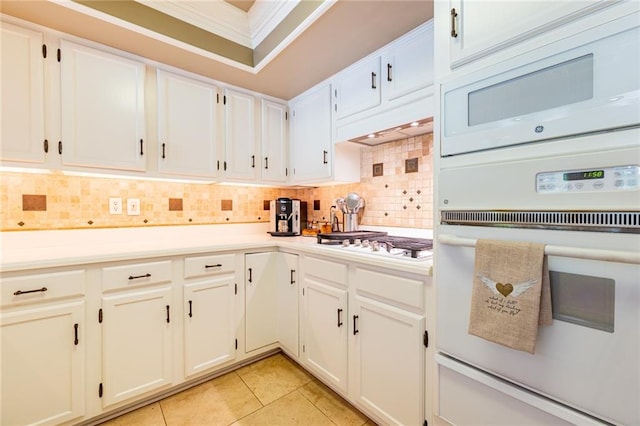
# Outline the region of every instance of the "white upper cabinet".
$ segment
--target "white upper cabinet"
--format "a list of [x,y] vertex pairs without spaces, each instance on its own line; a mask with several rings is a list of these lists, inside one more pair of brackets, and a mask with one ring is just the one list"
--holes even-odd
[[147,145],[145,138],[144,86],[145,76],[145,67],[142,63],[120,56],[62,40],[61,45],[62,54],[61,67],[61,128],[63,148],[62,161],[64,166],[82,166],[122,170],[139,171],[146,171]]
[[282,183],[286,182],[288,173],[287,155],[288,143],[288,117],[287,106],[283,104],[263,99],[262,101],[261,130],[261,180],[264,182],[273,182]]
[[334,96],[336,99],[336,104],[334,107],[336,115],[336,119],[344,118],[356,113],[361,112],[380,105],[381,99],[381,60],[380,56],[368,57],[354,65],[338,75],[334,82]]
[[383,55],[383,68],[382,83],[387,101],[394,101],[429,86],[433,86],[434,78],[434,57],[433,22],[431,21],[392,43],[385,51]]
[[249,94],[225,88],[224,102],[225,112],[225,159],[221,166],[227,180],[255,181],[259,178],[258,168],[260,163],[259,154],[259,143],[256,128],[256,98]]
[[43,34],[3,22],[1,28],[1,67],[0,82],[2,89],[0,156],[2,160],[44,163],[45,156],[44,81]]
[[218,176],[219,146],[218,136],[220,128],[218,117],[218,89],[214,85],[160,70],[157,73],[158,103],[158,168],[161,173],[176,175],[214,178]]
[[305,182],[331,178],[331,158],[332,154],[331,131],[331,84],[325,84],[316,87],[306,92],[293,101],[291,105],[292,116],[291,125],[291,140],[290,147],[291,153],[292,181],[297,182]]
[[509,2],[495,1],[451,0],[449,10],[436,11],[437,16],[449,22],[450,64],[452,68],[465,64],[559,27],[563,26],[573,20],[617,3],[616,1],[589,0],[565,1],[513,1]]
[[310,184],[334,182],[356,182],[360,180],[360,146],[353,144],[333,144],[331,137],[332,129],[331,101],[332,102],[331,84],[322,83],[299,96],[291,102],[290,145],[290,172],[291,182],[297,184]]
[[342,142],[433,116],[434,51],[433,20],[421,25],[367,57],[337,74],[333,81],[336,87],[333,94],[335,117],[333,132],[333,142]]

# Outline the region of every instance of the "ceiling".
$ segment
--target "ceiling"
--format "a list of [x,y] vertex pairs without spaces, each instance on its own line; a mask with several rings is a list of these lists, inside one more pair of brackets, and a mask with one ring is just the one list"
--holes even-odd
[[[316,4],[322,4],[302,24],[279,36],[281,40],[275,44],[271,39],[278,29],[279,19],[290,19],[294,13],[272,20],[272,26],[263,40],[271,43],[270,49],[258,64],[229,58],[178,39],[189,31],[169,31],[173,28],[183,26],[205,33],[202,29],[190,24],[185,24],[180,14],[160,13],[154,9],[155,16],[168,19],[154,27],[134,24],[121,17],[116,17],[102,11],[117,5],[121,9],[129,7],[142,7],[143,0],[76,1],[42,0],[1,0],[0,12],[63,32],[87,39],[223,82],[256,91],[285,100],[290,99],[433,17],[433,1],[426,0],[301,0],[299,6],[309,9]],[[278,4],[291,8],[292,0],[225,0],[224,5],[233,12],[227,16],[249,17],[249,28],[256,11]],[[228,35],[218,36],[208,29],[205,36],[216,37],[217,46],[224,44],[255,57],[259,46],[252,46],[251,42],[237,43]],[[179,6],[183,3],[198,7],[215,6],[220,4],[220,0],[203,0],[187,2],[183,0],[147,0],[147,4],[172,3]],[[220,14],[208,16],[220,20]],[[230,31],[237,29],[235,25],[229,25]],[[102,5],[105,9],[94,9]]]
[[236,7],[245,12],[248,12],[251,7],[255,2],[255,0],[225,0],[225,2],[230,4]]

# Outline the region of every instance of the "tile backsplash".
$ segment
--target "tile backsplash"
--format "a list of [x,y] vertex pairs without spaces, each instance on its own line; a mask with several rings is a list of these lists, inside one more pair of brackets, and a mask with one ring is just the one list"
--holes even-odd
[[[262,222],[269,222],[268,200],[283,197],[298,198],[308,203],[308,220],[328,221],[330,208],[336,198],[345,196],[350,192],[356,192],[366,200],[360,221],[363,225],[433,228],[432,156],[432,134],[427,134],[371,147],[363,147],[361,154],[361,181],[357,183],[307,188],[271,188],[247,186],[169,182],[160,181],[71,176],[56,172],[41,174],[14,172],[0,172],[0,231],[144,226]],[[127,215],[127,199],[139,199],[140,215]],[[110,214],[110,198],[122,199],[122,214]]]

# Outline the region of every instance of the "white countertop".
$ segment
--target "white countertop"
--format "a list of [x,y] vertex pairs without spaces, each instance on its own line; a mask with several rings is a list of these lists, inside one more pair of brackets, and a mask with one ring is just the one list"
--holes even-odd
[[[342,250],[338,247],[318,244],[316,237],[272,237],[267,233],[268,223],[249,224],[201,225],[153,227],[39,231],[21,231],[0,233],[0,243],[2,250],[0,257],[0,271],[5,272],[126,260],[221,251],[250,250],[277,248],[333,257],[337,259],[357,262],[420,274],[431,274],[431,259],[421,260],[385,257]],[[369,230],[384,230],[394,235],[411,235],[427,238],[432,236],[430,230],[410,230],[394,228],[365,227]]]

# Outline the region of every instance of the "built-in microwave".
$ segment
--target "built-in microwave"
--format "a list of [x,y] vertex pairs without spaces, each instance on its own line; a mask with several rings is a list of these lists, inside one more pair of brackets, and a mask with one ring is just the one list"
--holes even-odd
[[442,126],[441,131],[441,156],[450,156],[526,143],[538,142],[640,125],[640,62],[638,53],[640,49],[640,12],[632,14],[544,46],[533,55],[526,55],[488,67],[480,71],[443,83],[441,93]]

